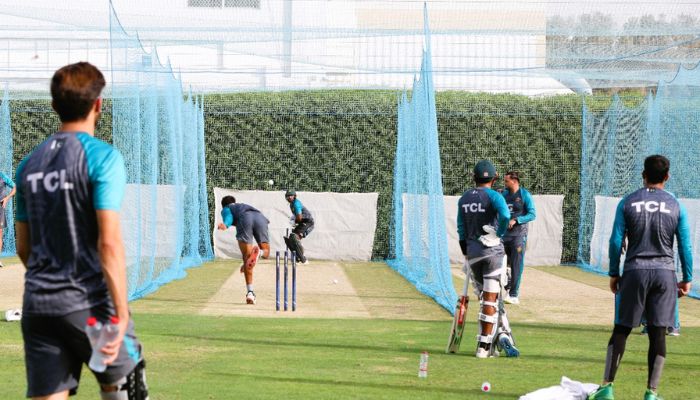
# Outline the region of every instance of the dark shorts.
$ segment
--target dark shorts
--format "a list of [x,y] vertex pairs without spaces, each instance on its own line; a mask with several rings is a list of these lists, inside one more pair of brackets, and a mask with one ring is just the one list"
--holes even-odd
[[[24,344],[28,388],[27,397],[43,396],[68,390],[72,394],[76,393],[80,379],[82,366],[88,363],[92,352],[90,344],[85,332],[85,324],[89,316],[94,316],[104,322],[113,312],[110,305],[106,303],[89,310],[83,310],[59,317],[47,316],[24,315],[21,321]],[[108,385],[117,382],[132,371],[141,357],[141,346],[134,333],[133,321],[130,320],[128,329],[115,362],[109,365],[103,373],[93,373],[100,384]]]
[[0,229],[5,229],[7,226],[6,214],[6,210],[4,207],[0,206]]
[[314,229],[314,220],[310,220],[306,219],[308,220],[302,220],[302,222],[298,223],[293,230],[293,234],[294,233],[298,235],[302,238],[303,238],[307,237],[310,232]]
[[675,307],[677,299],[677,284],[675,271],[662,269],[641,269],[624,272],[620,279],[618,292],[616,296],[616,308],[615,323],[627,327],[634,328],[640,325],[642,316],[646,316],[649,326],[668,327],[674,326],[675,320]]
[[250,244],[256,244],[269,243],[269,237],[268,226],[269,222],[265,216],[258,212],[245,212],[240,217],[236,227],[236,240]]

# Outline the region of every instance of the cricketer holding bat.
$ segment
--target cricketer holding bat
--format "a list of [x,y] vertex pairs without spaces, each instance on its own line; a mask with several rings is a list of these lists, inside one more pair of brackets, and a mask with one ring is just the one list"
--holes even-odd
[[[505,200],[501,194],[491,188],[498,178],[497,170],[489,160],[481,160],[475,165],[474,174],[475,187],[464,192],[458,202],[457,228],[459,236],[460,247],[468,262],[480,300],[481,309],[479,315],[481,331],[477,338],[476,358],[485,358],[494,353],[491,347],[499,340],[507,341],[508,356],[518,356],[519,352],[514,345],[506,322],[505,331],[499,331],[499,319],[497,312],[499,308],[498,297],[501,291],[501,282],[504,271],[504,247],[501,239],[507,230],[510,214]],[[494,231],[491,225],[496,220],[497,226]]]
[[285,194],[285,199],[289,202],[295,226],[294,225],[293,232],[285,240],[290,250],[295,251],[296,255],[297,261],[303,264],[307,264],[308,261],[304,254],[304,250],[300,240],[307,237],[314,228],[314,220],[311,213],[297,198],[296,191],[292,190],[288,190]]
[[[639,326],[643,315],[647,317],[647,329],[649,342],[648,355],[648,379],[644,400],[658,400],[657,389],[666,358],[666,330],[675,324],[674,309],[678,298],[689,293],[691,285],[693,268],[689,221],[685,208],[672,194],[664,190],[665,183],[669,178],[670,162],[665,156],[653,155],[645,159],[642,175],[645,186],[623,198],[618,205],[609,244],[609,263],[610,289],[615,295],[615,325],[608,343],[603,382],[599,388],[588,396],[588,400],[613,400],[613,382],[625,350],[626,341],[632,329]],[[683,277],[679,284],[676,279],[674,255],[674,238],[678,239],[678,251]],[[628,240],[623,270],[619,269],[624,235]]]

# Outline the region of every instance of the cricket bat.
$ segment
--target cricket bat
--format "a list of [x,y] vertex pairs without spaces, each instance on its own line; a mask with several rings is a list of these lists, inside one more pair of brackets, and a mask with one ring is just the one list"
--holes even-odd
[[457,303],[452,324],[449,338],[447,346],[446,353],[456,353],[459,349],[464,330],[467,312],[469,300],[468,291],[471,276],[469,267],[467,263],[465,282],[462,293]]

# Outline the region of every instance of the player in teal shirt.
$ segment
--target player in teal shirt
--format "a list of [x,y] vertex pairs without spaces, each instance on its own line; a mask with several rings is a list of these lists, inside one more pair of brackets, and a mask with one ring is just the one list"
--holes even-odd
[[[5,212],[7,204],[16,192],[15,184],[12,179],[5,174],[0,171],[0,196],[1,200],[0,209],[0,254],[3,249],[3,231],[7,226],[7,221]],[[4,266],[0,260],[0,268]]]
[[304,250],[300,240],[304,238],[314,229],[314,220],[311,213],[297,198],[295,190],[288,190],[285,194],[285,198],[290,204],[290,208],[294,224],[293,232],[289,236],[284,239],[289,249],[296,252],[296,260],[303,264],[307,264],[308,260],[304,254]]

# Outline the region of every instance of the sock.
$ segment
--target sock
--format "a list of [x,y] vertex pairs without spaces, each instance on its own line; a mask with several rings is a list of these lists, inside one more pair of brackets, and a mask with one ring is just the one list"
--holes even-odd
[[246,284],[247,291],[251,292],[255,291],[253,289],[253,285],[251,284],[247,285]]

